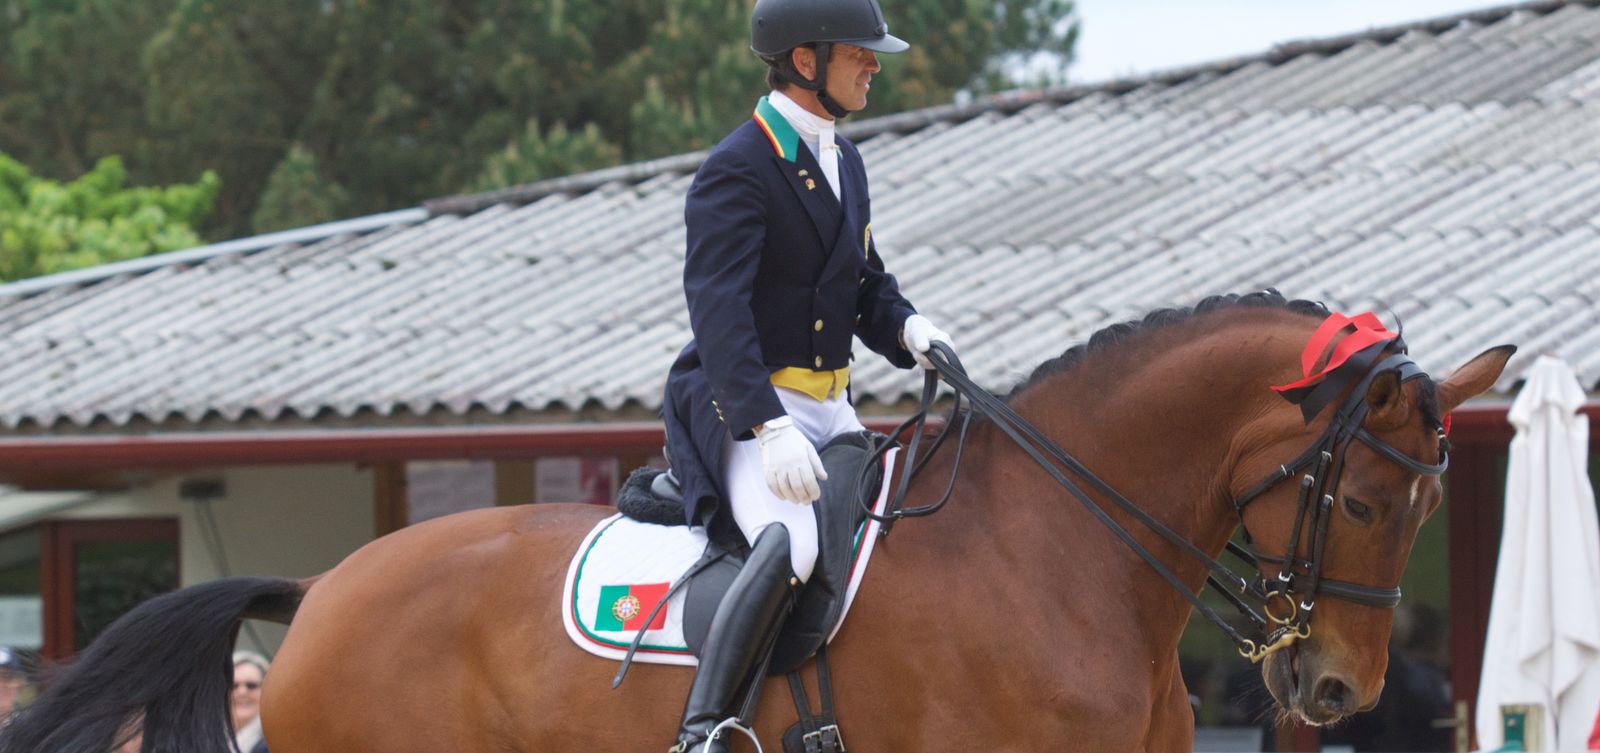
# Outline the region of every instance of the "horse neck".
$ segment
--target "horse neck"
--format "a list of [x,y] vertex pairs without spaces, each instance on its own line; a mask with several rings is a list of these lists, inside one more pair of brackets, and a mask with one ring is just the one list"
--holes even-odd
[[[1229,487],[1230,470],[1237,464],[1239,431],[1280,401],[1265,389],[1291,360],[1310,330],[1299,320],[1278,335],[1244,339],[1213,315],[1204,327],[1182,323],[1092,355],[1067,370],[1044,378],[1013,401],[1015,410],[1122,495],[1200,549],[1216,557],[1238,524]],[[985,511],[956,526],[993,531],[1000,550],[1047,552],[1066,559],[1049,568],[1030,568],[1035,593],[1057,593],[1063,609],[1084,612],[1083,600],[1095,602],[1091,619],[1140,624],[1151,656],[1171,656],[1188,617],[1190,605],[1127,545],[1119,540],[990,423],[975,427],[973,464],[988,470],[966,476],[962,499],[983,499]],[[1193,592],[1204,586],[1205,566],[1095,494],[1103,506]],[[1094,572],[1063,586],[1059,568]]]

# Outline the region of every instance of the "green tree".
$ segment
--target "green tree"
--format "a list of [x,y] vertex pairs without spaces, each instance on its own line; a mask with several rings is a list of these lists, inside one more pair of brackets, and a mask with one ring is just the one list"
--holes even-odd
[[[0,148],[41,174],[63,180],[87,172],[99,157],[115,154],[134,156],[148,139],[143,131],[145,84],[140,62],[146,43],[165,23],[177,0],[0,0]],[[147,178],[134,168],[136,183]]]
[[315,0],[274,0],[265,3],[242,0],[176,0],[163,25],[146,40],[141,60],[146,107],[134,127],[147,136],[147,146],[137,157],[137,174],[150,183],[171,183],[213,168],[220,174],[224,188],[218,197],[217,211],[205,230],[213,239],[251,234],[250,222],[271,176],[295,144],[303,144],[333,179],[339,179],[331,144],[302,137],[316,135],[308,125],[340,25],[339,4]]
[[602,126],[608,136],[626,145],[629,159],[646,159],[709,146],[748,115],[754,101],[764,90],[764,64],[748,50],[750,4],[742,0],[674,0],[662,5],[662,12],[647,26],[644,41],[607,70],[601,88],[607,101],[628,104],[627,110],[613,117],[611,127]]
[[488,158],[483,171],[470,188],[475,191],[488,191],[618,164],[621,158],[621,150],[603,138],[593,123],[577,131],[569,131],[564,124],[557,123],[547,134],[542,133],[536,121],[529,123],[524,136]]
[[11,280],[96,265],[199,245],[200,239],[193,229],[211,209],[221,183],[215,172],[206,172],[197,183],[159,188],[126,188],[126,173],[118,157],[103,157],[92,170],[70,184],[38,177],[22,164],[0,152],[0,280]]
[[303,148],[295,145],[274,170],[268,180],[252,219],[252,227],[255,233],[265,233],[332,221],[346,217],[349,211],[350,197],[347,191],[336,182],[329,180],[322,174],[315,156]]
[[[650,158],[709,146],[744,118],[763,89],[764,65],[748,50],[749,0],[0,0],[0,147],[58,181],[79,175],[99,156],[121,154],[134,185],[179,184],[211,168],[223,185],[202,233],[216,239],[319,221],[330,211],[363,214],[411,206],[422,200],[531,176]],[[885,56],[867,116],[950,102],[959,92],[983,93],[1019,84],[1018,76],[1060,82],[1077,33],[1070,0],[892,0],[884,7],[893,32],[914,44],[906,54]],[[312,191],[314,199],[292,201],[285,184]],[[1023,66],[1019,62],[1042,51],[1053,66]]]
[[[217,218],[231,234],[262,228],[239,223],[240,212],[261,203],[266,177],[296,143],[315,158],[321,177],[347,190],[352,213],[384,211],[464,190],[708,147],[744,118],[763,88],[764,65],[747,49],[751,0],[393,0],[288,0],[270,5],[237,0],[178,0],[177,10],[147,49],[144,63],[149,82],[148,122],[165,148],[154,176],[173,181],[211,164],[222,170],[226,186]],[[908,55],[884,57],[888,72],[875,83],[872,115],[949,101],[960,90],[984,92],[1016,83],[1006,72],[1019,55],[1048,50],[1064,68],[1076,33],[1069,0],[909,0],[888,7],[892,28],[915,44]],[[290,213],[273,224],[306,224]],[[223,162],[203,161],[218,153],[236,155]]]

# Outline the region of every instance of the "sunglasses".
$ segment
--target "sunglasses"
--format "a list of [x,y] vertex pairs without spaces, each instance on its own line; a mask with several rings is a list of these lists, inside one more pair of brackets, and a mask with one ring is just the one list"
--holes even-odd
[[233,689],[237,690],[241,688],[252,691],[258,690],[261,686],[260,682],[248,682],[237,682],[233,684]]

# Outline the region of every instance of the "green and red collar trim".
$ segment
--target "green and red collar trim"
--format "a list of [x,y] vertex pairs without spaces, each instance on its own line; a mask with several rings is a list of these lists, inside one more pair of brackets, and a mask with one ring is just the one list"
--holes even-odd
[[798,132],[768,100],[768,96],[762,96],[757,104],[752,117],[768,138],[777,156],[789,162],[796,162],[800,140]]

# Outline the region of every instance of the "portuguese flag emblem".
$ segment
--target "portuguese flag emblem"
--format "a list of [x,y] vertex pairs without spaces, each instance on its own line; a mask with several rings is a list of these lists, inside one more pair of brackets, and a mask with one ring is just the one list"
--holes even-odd
[[[645,619],[671,587],[669,583],[613,585],[601,587],[597,612],[594,623],[594,629],[604,631],[636,631],[645,626]],[[663,607],[646,629],[657,630],[664,628],[667,609]]]

